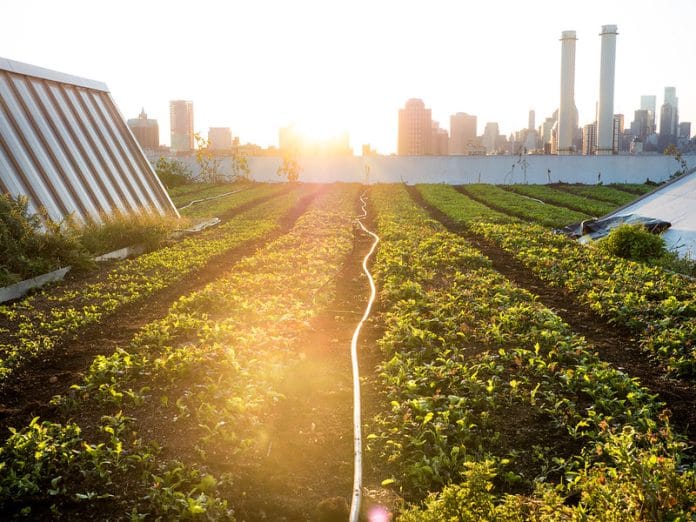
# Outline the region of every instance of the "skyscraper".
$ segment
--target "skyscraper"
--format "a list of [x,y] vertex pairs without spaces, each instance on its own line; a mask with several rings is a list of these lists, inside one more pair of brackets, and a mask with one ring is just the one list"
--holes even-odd
[[640,109],[635,111],[634,112],[634,119],[631,125],[631,134],[636,137],[643,139],[649,134],[650,116],[650,111],[647,109]]
[[663,149],[671,144],[675,144],[677,136],[679,119],[678,116],[678,100],[675,87],[665,87],[664,102],[661,108],[660,123],[659,148]]
[[469,155],[477,142],[477,116],[460,112],[450,116],[450,130],[449,155]]
[[656,95],[642,95],[640,100],[640,109],[643,110],[649,111],[648,116],[648,126],[646,135],[652,134],[656,132],[656,126],[655,122],[656,112]]
[[208,132],[209,148],[215,151],[229,151],[232,147],[232,133],[230,128],[211,127]]
[[485,148],[487,154],[491,154],[497,151],[497,145],[499,138],[499,127],[497,122],[488,122],[485,126],[484,133],[482,137],[482,144]]
[[577,39],[575,31],[563,31],[561,39],[562,45],[561,70],[561,90],[558,120],[558,142],[557,153],[561,155],[575,154],[575,148],[573,144],[577,128],[578,114],[574,99],[575,61],[575,43]]
[[584,126],[583,128],[582,151],[582,155],[592,155],[596,153],[597,141],[597,123],[592,123]]
[[431,148],[428,154],[433,155],[448,155],[449,149],[449,135],[446,129],[439,128],[439,122],[433,121],[432,124]]
[[535,112],[534,110],[530,110],[528,114],[528,125],[527,130],[531,131],[535,130]]
[[430,109],[426,109],[422,100],[418,99],[409,99],[406,103],[404,108],[399,110],[398,145],[398,155],[428,155],[432,153],[432,118]]
[[157,120],[152,119],[148,119],[143,107],[138,118],[128,120],[127,124],[131,131],[142,148],[152,150],[159,148],[159,129]]
[[175,100],[170,102],[171,149],[174,153],[184,153],[192,151],[194,148],[193,101]]

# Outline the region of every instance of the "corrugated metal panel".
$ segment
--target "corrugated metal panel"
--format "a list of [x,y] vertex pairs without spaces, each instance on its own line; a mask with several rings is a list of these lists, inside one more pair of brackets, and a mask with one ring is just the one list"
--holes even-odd
[[100,214],[144,212],[178,214],[167,193],[118,110],[105,84],[0,58],[0,191],[29,196],[31,211],[43,206],[53,220],[61,220],[70,213],[81,219],[100,219]]

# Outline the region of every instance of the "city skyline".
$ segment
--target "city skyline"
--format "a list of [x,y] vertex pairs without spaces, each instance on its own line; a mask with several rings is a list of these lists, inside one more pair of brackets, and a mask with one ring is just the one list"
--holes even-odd
[[3,7],[5,16],[14,20],[0,36],[0,48],[4,57],[106,82],[125,118],[133,118],[145,106],[149,117],[160,121],[160,143],[169,144],[169,100],[190,99],[196,108],[195,130],[204,134],[211,127],[230,127],[243,144],[278,145],[278,130],[292,123],[319,138],[347,131],[355,153],[366,143],[384,155],[397,151],[397,112],[408,98],[421,98],[432,111],[432,118],[448,130],[451,115],[461,112],[477,116],[479,136],[488,122],[497,122],[503,136],[527,127],[529,109],[534,109],[539,124],[559,106],[560,33],[567,29],[577,33],[575,98],[581,127],[592,122],[599,91],[600,31],[604,24],[618,25],[614,113],[622,113],[630,123],[643,95],[656,95],[659,113],[665,86],[677,87],[680,121],[696,121],[695,75],[686,62],[696,49],[696,38],[687,25],[696,15],[696,3],[684,1],[590,2],[581,7],[569,2],[535,2],[533,9],[511,2],[469,6],[451,2],[433,2],[425,11],[419,3],[313,2],[282,3],[264,2],[231,7],[213,2],[116,3],[107,25],[91,3],[74,1],[58,5],[32,0]]

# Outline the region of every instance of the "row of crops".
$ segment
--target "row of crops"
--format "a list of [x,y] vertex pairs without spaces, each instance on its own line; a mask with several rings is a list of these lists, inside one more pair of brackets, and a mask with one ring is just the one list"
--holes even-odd
[[448,232],[416,206],[403,189],[391,187],[372,190],[382,243],[375,269],[381,283],[386,333],[380,342],[385,361],[381,375],[387,399],[369,438],[392,474],[384,482],[393,484],[408,498],[417,500],[429,491],[445,490],[429,498],[425,508],[416,508],[404,516],[404,520],[522,520],[552,517],[606,519],[621,519],[629,513],[651,519],[688,513],[695,499],[693,473],[681,473],[680,451],[683,447],[672,434],[667,420],[659,415],[660,405],[629,376],[603,363],[586,343],[552,312],[490,268],[492,263],[459,237]]
[[576,296],[578,300],[609,321],[623,326],[635,333],[645,351],[659,363],[672,372],[689,377],[696,375],[696,285],[693,281],[662,269],[612,256],[597,248],[583,245],[538,225],[515,222],[502,213],[495,214],[487,207],[445,186],[423,186],[418,189],[426,201],[443,212],[453,221],[490,240],[513,255],[541,279]]
[[[212,520],[234,518],[228,501],[234,473],[212,474],[208,468],[225,469],[230,462],[253,462],[266,452],[268,443],[263,424],[283,400],[276,387],[291,363],[298,358],[297,336],[333,297],[333,282],[353,244],[351,219],[354,213],[358,186],[334,186],[318,196],[290,232],[235,265],[234,269],[200,291],[180,299],[165,317],[145,326],[131,343],[107,357],[97,357],[82,382],[52,402],[65,416],[79,421],[62,423],[33,421],[22,429],[14,430],[0,451],[0,509],[33,517],[47,509],[64,517],[81,501],[83,513],[113,511],[111,518],[148,519],[158,516],[168,520],[201,517]],[[158,422],[155,440],[144,439],[148,423]],[[156,448],[167,445],[167,454]]]
[[[143,299],[182,280],[205,265],[212,259],[236,247],[267,236],[280,228],[280,220],[303,198],[309,197],[316,188],[302,187],[248,210],[219,226],[177,242],[172,245],[118,264],[95,282],[57,291],[48,291],[32,295],[11,306],[0,306],[2,340],[0,344],[0,383],[8,379],[16,369],[51,350],[70,334],[111,314],[127,305]],[[263,186],[236,194],[225,201],[226,208],[231,209],[274,194],[278,188],[271,186]]]
[[[527,291],[512,284],[462,235],[451,233],[415,202],[421,198],[467,232],[505,248],[547,283],[561,287],[608,319],[631,329],[658,363],[679,375],[693,375],[693,287],[678,276],[616,258],[549,233],[548,229],[618,204],[606,201],[615,191],[635,199],[625,188],[561,186],[555,187],[417,186],[417,198],[400,184],[370,188],[371,210],[382,242],[373,268],[380,291],[380,313],[374,320],[381,363],[374,377],[365,381],[376,389],[375,418],[365,419],[366,456],[384,486],[404,499],[399,520],[651,520],[688,519],[696,514],[696,478],[688,445],[671,427],[663,405],[632,376],[603,362],[593,347]],[[179,298],[164,316],[152,321],[111,355],[97,356],[78,383],[52,401],[53,416],[14,427],[0,449],[0,511],[17,517],[232,520],[239,516],[240,488],[272,448],[274,421],[288,405],[282,387],[306,354],[302,344],[317,315],[330,311],[344,263],[356,244],[353,223],[359,189],[357,185],[294,186],[289,190],[257,185],[203,205],[219,214],[248,207],[217,228],[110,268],[105,278],[50,290],[2,308],[2,382],[11,383],[18,372],[91,324],[106,324],[118,311],[176,285],[202,266],[242,245],[266,241],[204,288]],[[182,186],[176,202],[225,194],[226,186],[197,190]],[[285,215],[307,207],[289,232],[280,235]]]

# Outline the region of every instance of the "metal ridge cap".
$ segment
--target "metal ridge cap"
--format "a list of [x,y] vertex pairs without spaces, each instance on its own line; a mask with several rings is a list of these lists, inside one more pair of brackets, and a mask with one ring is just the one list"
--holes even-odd
[[78,86],[105,92],[110,92],[105,83],[76,76],[45,68],[0,57],[0,69],[12,73],[54,81],[60,83]]

